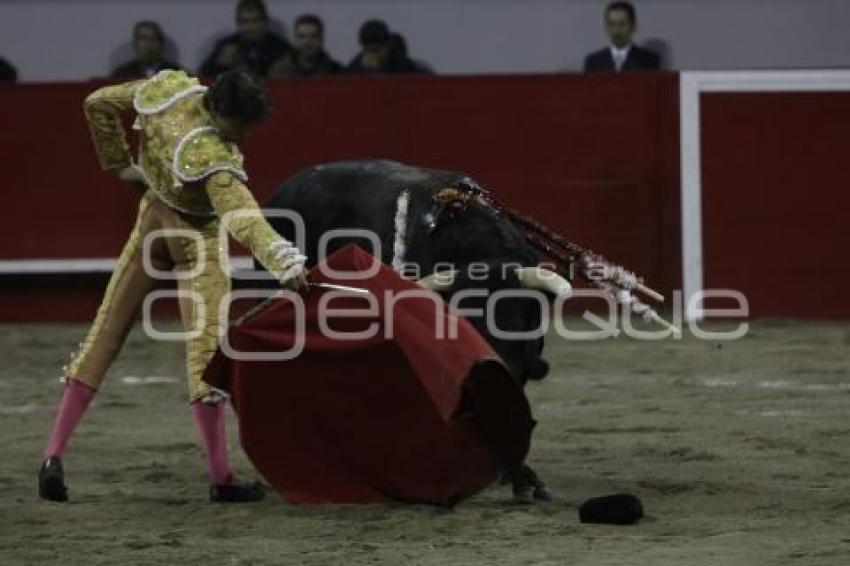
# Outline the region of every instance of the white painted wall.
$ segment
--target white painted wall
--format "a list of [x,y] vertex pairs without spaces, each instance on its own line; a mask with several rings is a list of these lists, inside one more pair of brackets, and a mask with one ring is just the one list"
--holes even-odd
[[[328,49],[335,57],[346,61],[355,53],[357,28],[366,18],[379,16],[407,36],[412,55],[430,63],[440,73],[548,72],[579,69],[584,54],[605,44],[601,15],[605,0],[266,0],[273,17],[288,23],[305,10],[317,13],[326,20]],[[641,39],[656,38],[670,46],[668,66],[679,69],[783,68],[796,67],[850,67],[850,35],[845,28],[850,19],[850,0],[637,0]],[[107,73],[117,47],[126,44],[133,22],[140,19],[157,19],[178,48],[181,63],[195,70],[215,35],[227,31],[232,26],[234,0],[0,0],[0,54],[17,66],[23,81],[78,80]]]

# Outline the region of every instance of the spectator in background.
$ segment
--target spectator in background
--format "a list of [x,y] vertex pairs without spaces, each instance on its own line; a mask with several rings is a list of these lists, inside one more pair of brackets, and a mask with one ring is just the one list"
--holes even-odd
[[0,56],[0,83],[15,83],[17,80],[17,70],[7,61]]
[[391,47],[391,51],[390,58],[404,61],[403,65],[407,67],[408,63],[412,68],[411,72],[425,74],[433,74],[433,69],[426,63],[422,61],[410,58],[408,54],[407,42],[403,35],[397,32],[391,32],[389,40]]
[[140,21],[135,24],[133,30],[133,47],[135,55],[135,59],[117,67],[111,73],[112,77],[129,79],[138,78],[148,78],[165,69],[179,69],[178,65],[165,59],[163,55],[163,49],[165,41],[164,33],[158,23],[151,21]]
[[399,51],[397,43],[394,48],[389,29],[385,22],[378,20],[369,20],[362,25],[359,31],[359,42],[361,46],[361,52],[349,63],[348,70],[354,74],[394,74],[419,72],[413,62],[403,53]]
[[314,14],[305,14],[296,18],[294,26],[294,48],[285,54],[272,65],[268,73],[268,77],[312,76],[338,74],[344,72],[344,67],[339,63],[331,58],[324,49],[324,26],[322,20]]
[[609,71],[651,70],[659,68],[660,64],[659,56],[655,52],[633,44],[633,38],[637,21],[635,8],[631,3],[618,1],[608,5],[605,12],[605,27],[611,43],[609,47],[590,54],[584,59],[584,72]]
[[284,39],[270,29],[268,14],[263,0],[239,0],[236,10],[237,32],[218,41],[211,54],[204,62],[200,70],[201,75],[213,77],[229,69],[240,67],[246,68],[260,76],[266,76],[271,65],[290,50],[290,46]]

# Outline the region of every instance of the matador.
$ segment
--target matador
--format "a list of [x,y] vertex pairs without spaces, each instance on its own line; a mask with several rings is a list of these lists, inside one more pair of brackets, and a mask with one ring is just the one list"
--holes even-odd
[[[123,180],[140,186],[143,191],[134,226],[116,264],[92,326],[63,372],[65,387],[39,475],[40,497],[55,501],[68,500],[62,461],[67,444],[119,351],[147,294],[159,284],[161,271],[172,271],[177,283],[181,318],[186,335],[186,359],[190,407],[202,440],[211,481],[210,498],[214,501],[253,501],[263,498],[262,485],[237,483],[228,461],[224,422],[224,397],[200,379],[227,323],[226,310],[219,307],[229,294],[228,234],[244,246],[286,287],[297,288],[304,284],[304,255],[268,225],[247,186],[242,156],[236,144],[266,114],[267,105],[262,83],[242,69],[224,73],[208,88],[182,71],[165,70],[147,80],[99,88],[85,99],[84,109],[101,167],[118,172]],[[134,113],[139,139],[139,160],[134,163],[121,121]]]

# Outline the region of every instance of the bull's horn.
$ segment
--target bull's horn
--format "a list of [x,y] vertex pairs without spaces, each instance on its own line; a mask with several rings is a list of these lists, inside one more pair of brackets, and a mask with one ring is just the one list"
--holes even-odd
[[516,274],[523,287],[548,292],[560,297],[561,296],[566,297],[570,295],[572,290],[571,284],[563,277],[550,270],[538,267],[522,267],[516,269]]
[[450,289],[453,286],[456,273],[456,270],[448,270],[446,271],[436,272],[418,280],[417,283],[424,288],[434,291],[441,291]]

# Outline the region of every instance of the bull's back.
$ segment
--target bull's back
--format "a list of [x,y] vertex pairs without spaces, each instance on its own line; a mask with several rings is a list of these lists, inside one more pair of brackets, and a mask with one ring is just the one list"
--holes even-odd
[[[296,215],[296,220],[287,217],[279,218],[267,213],[273,227],[285,237],[303,246],[312,266],[319,258],[319,238],[331,230],[362,230],[374,234],[380,245],[380,259],[386,263],[392,261],[396,211],[400,192],[407,188],[410,192],[410,209],[427,207],[434,190],[463,178],[461,174],[407,166],[392,160],[338,162],[315,166],[300,172],[282,184],[267,204],[267,208],[282,209]],[[373,253],[373,244],[365,237],[357,237],[350,233],[329,241],[327,255],[347,244],[353,242]],[[306,236],[302,245],[297,238],[298,229]]]

